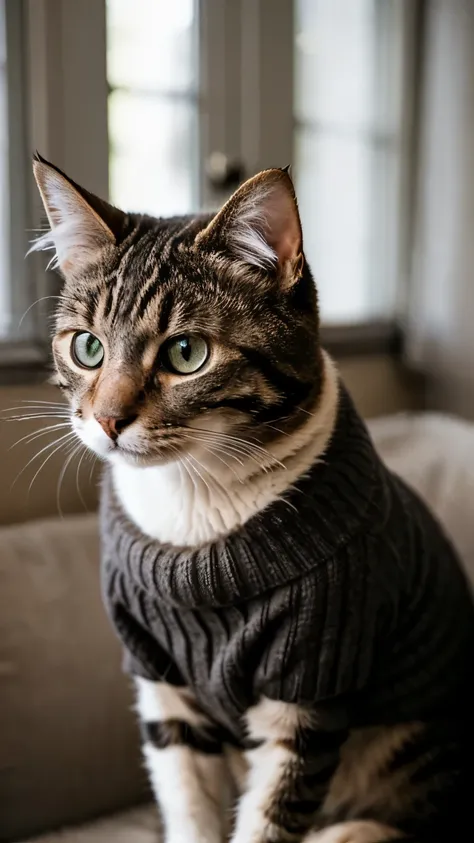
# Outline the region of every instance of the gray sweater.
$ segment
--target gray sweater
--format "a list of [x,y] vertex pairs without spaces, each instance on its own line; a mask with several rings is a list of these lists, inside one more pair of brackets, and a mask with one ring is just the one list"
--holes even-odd
[[126,518],[116,498],[110,476],[105,476],[102,499],[103,591],[112,621],[126,649],[126,670],[147,678],[191,686],[202,708],[238,742],[243,740],[242,715],[260,696],[312,706],[337,702],[347,727],[462,715],[473,706],[471,667],[474,663],[474,611],[468,588],[451,545],[419,498],[383,466],[347,393],[341,387],[337,424],[323,463],[317,463],[287,496],[256,516],[231,535],[199,549],[176,549],[147,538]]

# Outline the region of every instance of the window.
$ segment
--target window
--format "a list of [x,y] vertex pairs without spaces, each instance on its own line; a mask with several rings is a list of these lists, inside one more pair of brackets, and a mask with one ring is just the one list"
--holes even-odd
[[9,310],[8,259],[8,253],[9,217],[8,213],[9,201],[9,189],[7,175],[8,156],[7,137],[7,84],[6,61],[6,33],[5,6],[3,0],[0,0],[0,339],[6,335],[9,322],[8,314]]
[[131,14],[130,0],[107,0],[107,32],[108,38],[107,61],[109,87],[110,189],[111,200],[119,206],[161,216],[188,213],[199,208],[199,182],[198,47],[197,0],[135,0]]
[[[318,282],[324,322],[342,324],[394,317],[403,269],[403,187],[406,163],[405,84],[407,62],[406,11],[411,0],[276,0],[272,7],[235,0],[220,0],[220,7],[212,0],[138,0],[131,15],[128,0],[107,0],[110,158],[111,200],[124,207],[162,215],[191,212],[203,204],[199,188],[206,165],[216,151],[223,160],[239,159],[241,173],[249,176],[256,168],[292,162],[304,229],[306,253]],[[215,135],[216,144],[202,128],[203,114],[200,101],[207,103],[206,129],[216,121],[213,112],[224,111],[223,122],[231,126],[231,110],[240,115],[239,125]],[[203,66],[214,79],[207,95],[202,90],[200,72]],[[228,54],[234,54],[234,67],[220,67]],[[285,78],[294,80],[293,92],[285,92]],[[211,196],[217,206],[226,192]],[[281,138],[285,133],[291,138],[286,148]],[[214,28],[221,16],[221,30]],[[273,118],[273,134],[267,127]]]
[[99,195],[107,195],[107,140],[105,58],[105,3],[95,0],[81,0],[80,4],[64,0],[0,0],[0,367],[2,379],[15,382],[20,378],[29,378],[36,369],[44,378],[44,365],[49,353],[49,317],[53,311],[59,282],[56,274],[44,272],[50,255],[32,255],[25,259],[31,241],[45,224],[44,212],[31,172],[31,154],[36,149]]
[[30,115],[27,78],[27,20],[25,3],[0,0],[0,345],[0,364],[10,366],[25,362],[36,364],[43,356],[36,343],[44,329],[39,325],[38,314],[33,312],[33,302],[43,294],[39,291],[42,285],[36,272],[39,267],[38,262],[24,260],[36,225],[32,223],[29,187],[31,161],[27,130]]
[[402,198],[405,158],[405,131],[403,105],[405,49],[404,2],[400,0],[295,0],[295,141],[294,155],[296,182],[305,235],[305,249],[318,281],[324,317],[327,322],[359,322],[393,315],[401,276]]
[[217,208],[242,179],[265,167],[292,164],[305,232],[305,248],[320,290],[323,321],[331,326],[394,318],[403,277],[408,204],[406,194],[408,111],[413,70],[411,29],[417,0],[176,0],[80,0],[0,0],[0,363],[13,358],[4,355],[16,343],[16,354],[25,356],[26,343],[34,346],[37,361],[43,354],[40,338],[47,336],[47,316],[57,290],[57,278],[44,272],[48,256],[24,257],[34,233],[45,219],[30,173],[30,154],[35,148],[93,192],[105,197],[125,208],[164,216]]

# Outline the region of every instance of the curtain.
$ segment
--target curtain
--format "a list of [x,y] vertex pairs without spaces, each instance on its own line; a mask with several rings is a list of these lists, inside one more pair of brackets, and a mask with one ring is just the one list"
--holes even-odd
[[430,408],[474,418],[474,0],[427,0],[425,22],[419,130],[419,138],[412,268],[408,310],[407,351],[410,362],[427,375],[427,401]]

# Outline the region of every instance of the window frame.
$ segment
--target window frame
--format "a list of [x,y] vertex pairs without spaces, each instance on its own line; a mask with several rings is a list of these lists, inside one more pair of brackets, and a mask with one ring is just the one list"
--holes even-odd
[[[54,299],[32,304],[43,297],[56,295],[60,282],[56,274],[46,271],[47,256],[34,254],[24,261],[25,232],[39,228],[45,217],[31,172],[31,153],[36,149],[104,199],[108,197],[108,158],[106,50],[106,0],[6,0],[9,47],[8,75],[10,127],[13,136],[9,156],[9,171],[15,175],[15,190],[11,190],[12,252],[16,278],[14,293],[28,311],[24,322],[34,339],[14,338],[0,342],[0,382],[12,384],[45,379],[50,360],[48,325]],[[211,151],[218,149],[241,163],[245,176],[271,165],[283,166],[293,158],[293,0],[206,0],[202,0],[199,27],[202,46],[200,60],[202,114],[200,140],[203,163],[201,170],[201,197],[205,206],[217,205],[219,196],[206,179],[204,162]],[[403,257],[398,310],[394,321],[322,326],[324,345],[336,356],[395,352],[400,349],[400,326],[403,322],[410,260],[411,172],[416,150],[415,104],[418,96],[420,54],[419,49],[423,0],[403,0],[407,43],[407,59],[404,76],[404,154],[402,192],[404,207],[402,242]],[[277,82],[270,69],[275,42],[279,44],[279,62]],[[233,93],[231,103],[228,96],[229,84]],[[86,65],[80,59],[86,53],[88,58]],[[281,119],[284,114],[292,115],[290,120]]]
[[[242,116],[242,156],[245,171],[250,174],[269,166],[285,166],[294,160],[295,129],[298,123],[294,102],[294,80],[295,0],[272,0],[272,5],[263,0],[242,0]],[[398,143],[400,154],[398,207],[394,212],[397,230],[395,247],[398,266],[398,276],[396,280],[394,317],[387,321],[375,318],[350,324],[332,322],[325,327],[324,334],[346,353],[351,346],[357,354],[357,338],[362,338],[364,334],[371,338],[368,346],[373,347],[373,336],[381,336],[381,326],[386,325],[386,339],[390,346],[394,326],[403,324],[405,316],[411,264],[411,236],[413,217],[413,178],[416,154],[417,116],[416,106],[419,94],[422,45],[424,0],[397,0],[397,12],[401,25],[404,60],[402,64],[401,96],[402,100],[401,128]],[[277,79],[271,71],[275,44],[278,44],[279,65]],[[339,342],[345,331],[353,342]],[[385,0],[377,0],[380,6],[379,15],[383,15]],[[372,281],[373,295],[377,297],[377,288]]]
[[35,272],[25,261],[26,232],[32,225],[28,197],[26,140],[27,136],[28,103],[24,93],[27,89],[25,53],[25,5],[22,1],[17,3],[5,0],[5,17],[7,44],[7,111],[8,143],[7,172],[10,219],[7,237],[8,258],[7,262],[12,280],[10,287],[12,313],[26,313],[16,337],[0,341],[0,367],[10,370],[25,364],[30,368],[42,362],[44,356],[38,342],[25,338],[35,334],[35,314],[26,311],[36,295]]
[[[17,293],[17,313],[26,311],[22,324],[29,329],[27,337],[19,335],[0,342],[0,382],[17,384],[44,379],[50,367],[49,317],[54,309],[54,300],[61,283],[56,273],[46,271],[48,257],[42,254],[32,254],[25,260],[27,242],[44,223],[44,213],[31,170],[31,155],[36,149],[102,197],[108,197],[108,155],[105,15],[105,2],[89,0],[6,0],[8,51],[9,164],[11,219],[11,275],[16,275],[12,291]],[[88,55],[87,63],[81,62],[81,55]]]

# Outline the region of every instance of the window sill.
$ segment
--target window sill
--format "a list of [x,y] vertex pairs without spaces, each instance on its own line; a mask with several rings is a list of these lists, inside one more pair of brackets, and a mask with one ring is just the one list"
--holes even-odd
[[385,354],[396,356],[400,356],[403,345],[403,337],[402,332],[395,322],[380,321],[345,325],[322,325],[321,332],[321,342],[324,348],[335,358],[342,358],[356,356],[365,356]]
[[23,341],[0,341],[0,385],[14,386],[32,383],[44,382],[50,374],[49,351],[45,344]]

